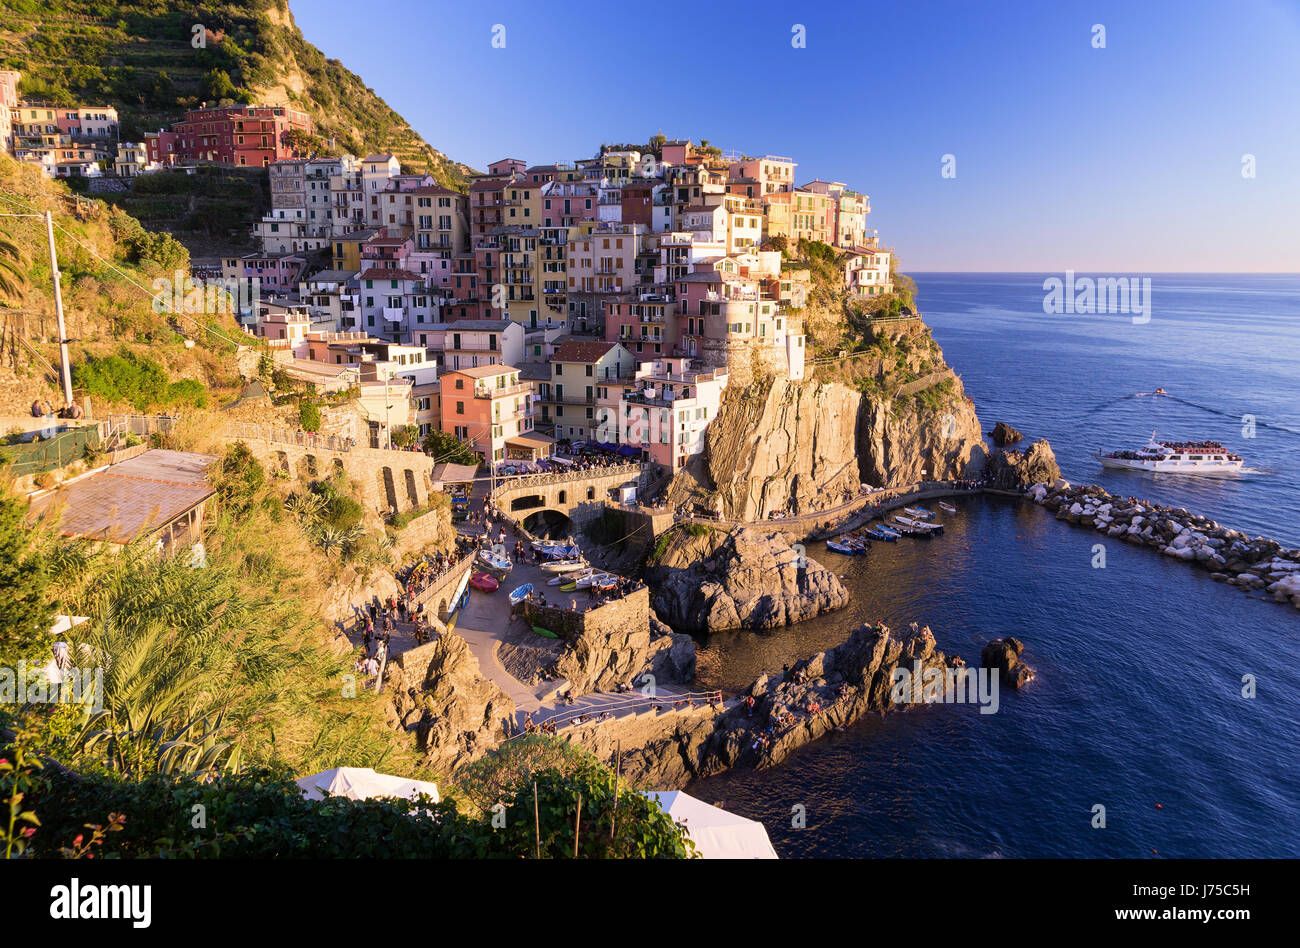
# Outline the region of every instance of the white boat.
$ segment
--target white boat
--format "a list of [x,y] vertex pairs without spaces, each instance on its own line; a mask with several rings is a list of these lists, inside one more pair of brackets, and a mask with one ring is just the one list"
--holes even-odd
[[942,532],[943,528],[941,524],[934,523],[930,523],[920,520],[899,515],[895,515],[894,520],[906,527],[924,532]]
[[938,505],[941,509],[948,513],[957,513],[958,508],[952,504],[942,501],[940,501]]
[[580,588],[584,588],[594,586],[600,587],[613,585],[618,582],[619,577],[614,574],[603,572],[589,571],[577,578],[576,585]]
[[922,519],[929,519],[934,517],[933,513],[925,508],[915,507],[904,507],[904,512],[913,518]]
[[556,560],[542,563],[539,568],[543,571],[560,574],[572,572],[586,568],[589,565],[585,559],[579,557],[574,559]]
[[1106,454],[1094,454],[1104,467],[1121,469],[1167,473],[1190,474],[1234,474],[1240,472],[1245,460],[1216,441],[1183,442],[1157,441],[1155,431],[1145,445],[1134,451],[1117,451]]
[[502,572],[508,573],[511,569],[513,564],[509,556],[504,554],[497,553],[491,550],[485,549],[479,551],[478,556],[479,560],[492,569]]

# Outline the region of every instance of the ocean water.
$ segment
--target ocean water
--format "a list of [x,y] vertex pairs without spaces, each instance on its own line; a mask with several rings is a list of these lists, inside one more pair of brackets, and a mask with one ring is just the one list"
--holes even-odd
[[[1123,543],[1107,542],[1105,568],[1094,568],[1093,546],[1104,536],[1059,522],[1027,501],[963,497],[941,538],[876,545],[866,557],[841,558],[817,544],[808,552],[843,575],[855,598],[847,609],[784,630],[713,635],[700,649],[700,682],[735,687],[839,641],[862,620],[930,624],[941,647],[974,663],[987,640],[1009,633],[1023,640],[1038,678],[1020,693],[1001,692],[998,713],[981,715],[977,706],[927,706],[864,721],[807,747],[775,769],[719,774],[688,789],[702,798],[764,822],[780,855],[788,857],[1300,857],[1300,611],[1214,582],[1202,570]],[[949,363],[961,374],[987,431],[999,419],[1051,442],[1067,479],[1180,506],[1250,532],[1300,545],[1300,276],[1154,276],[1151,321],[1137,326],[1126,316],[1055,316],[1042,313],[1043,274],[918,274],[919,303]],[[1221,440],[1246,458],[1251,474],[1210,479],[1102,471],[1091,451],[1140,445],[1155,428],[1165,440]],[[1243,676],[1254,676],[1256,697],[1242,697]],[[1105,807],[1106,828],[1092,827],[1096,805]],[[1172,397],[1136,396],[1162,385]],[[793,826],[798,807],[806,826]]]

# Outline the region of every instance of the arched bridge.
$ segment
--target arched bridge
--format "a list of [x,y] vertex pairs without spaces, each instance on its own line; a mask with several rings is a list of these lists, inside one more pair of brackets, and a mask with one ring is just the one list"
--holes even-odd
[[542,511],[554,511],[577,523],[582,523],[601,515],[607,501],[614,500],[616,489],[630,482],[641,488],[650,466],[640,463],[628,463],[608,467],[513,477],[499,484],[491,496],[492,502],[518,523]]

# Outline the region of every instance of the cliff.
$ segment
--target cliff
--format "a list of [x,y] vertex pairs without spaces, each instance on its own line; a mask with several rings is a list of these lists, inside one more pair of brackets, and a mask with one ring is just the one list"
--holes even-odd
[[654,612],[674,628],[695,632],[735,629],[765,629],[791,624],[846,606],[850,595],[836,575],[806,555],[794,536],[754,529],[739,529],[729,533],[712,529],[700,535],[684,529],[673,534],[646,576],[654,590]]
[[870,348],[834,363],[814,367],[815,377],[796,382],[769,378],[726,390],[717,419],[707,429],[705,447],[670,484],[667,497],[672,505],[687,504],[715,512],[728,519],[757,523],[775,512],[798,515],[835,507],[855,497],[861,482],[879,487],[972,475],[981,468],[988,453],[973,403],[965,397],[960,379],[943,363],[942,353],[918,318],[882,328]]
[[447,776],[495,746],[508,735],[508,729],[515,716],[515,703],[495,684],[482,675],[479,664],[463,638],[442,629],[437,640],[396,656],[386,667],[384,688],[392,697],[387,716],[390,727],[415,733],[423,767]]

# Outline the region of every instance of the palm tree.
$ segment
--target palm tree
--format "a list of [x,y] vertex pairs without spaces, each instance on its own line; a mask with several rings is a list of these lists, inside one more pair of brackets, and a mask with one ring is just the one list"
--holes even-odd
[[19,246],[7,237],[0,236],[0,297],[15,299],[20,296],[27,283],[26,270],[26,261]]

